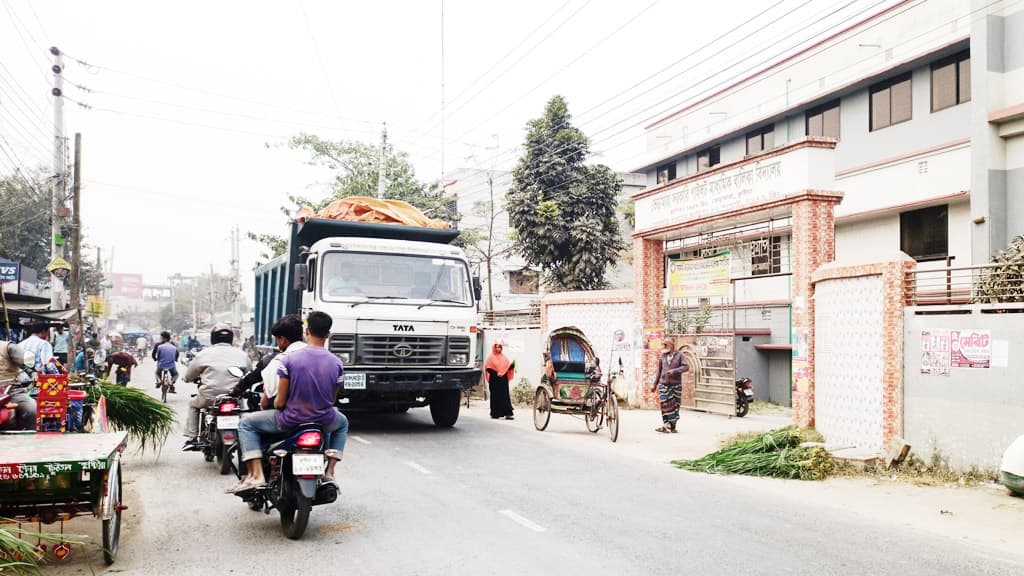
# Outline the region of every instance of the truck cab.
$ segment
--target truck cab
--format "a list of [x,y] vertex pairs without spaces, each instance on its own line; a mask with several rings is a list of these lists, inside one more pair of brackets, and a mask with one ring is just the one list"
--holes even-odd
[[261,298],[261,270],[266,278],[264,286],[280,285],[287,274],[292,292],[281,307],[283,312],[307,314],[313,310],[325,311],[334,321],[327,346],[346,366],[341,398],[344,409],[404,411],[412,407],[429,406],[436,426],[451,427],[458,419],[462,390],[479,383],[480,371],[475,365],[477,302],[479,298],[479,281],[472,277],[463,250],[448,243],[456,237],[456,231],[317,220],[315,234],[308,228],[293,229],[293,244],[303,243],[276,263],[272,262],[257,270],[257,338],[269,343],[269,327],[276,319],[273,313],[261,313],[259,303],[281,298]]

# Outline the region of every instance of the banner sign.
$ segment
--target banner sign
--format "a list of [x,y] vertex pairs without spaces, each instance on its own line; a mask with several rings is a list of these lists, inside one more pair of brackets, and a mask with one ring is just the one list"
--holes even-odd
[[950,347],[950,330],[929,330],[921,332],[921,374],[942,375],[948,376],[951,364]]
[[723,297],[728,296],[730,287],[730,252],[725,252],[713,257],[670,262],[669,298],[703,298],[716,296]]
[[965,368],[989,368],[991,363],[992,347],[990,331],[986,330],[965,330],[963,331],[951,331],[951,366]]
[[5,262],[0,264],[0,282],[10,282],[17,281],[19,277],[19,263]]

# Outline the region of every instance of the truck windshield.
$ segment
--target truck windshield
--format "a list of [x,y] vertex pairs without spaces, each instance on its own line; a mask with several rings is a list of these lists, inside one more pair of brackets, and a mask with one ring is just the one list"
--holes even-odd
[[328,252],[321,258],[319,283],[322,300],[350,302],[371,299],[410,299],[422,301],[443,301],[437,305],[468,306],[472,304],[468,270],[464,262],[453,258],[399,254],[351,252]]

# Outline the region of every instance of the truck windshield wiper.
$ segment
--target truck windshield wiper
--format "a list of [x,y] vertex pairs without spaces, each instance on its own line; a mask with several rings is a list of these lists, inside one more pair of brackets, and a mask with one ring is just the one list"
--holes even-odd
[[371,296],[365,296],[366,300],[352,303],[350,307],[354,307],[358,305],[366,303],[374,300],[385,299],[393,299],[404,300],[409,298],[403,296],[389,296],[385,295],[383,296],[373,295]]
[[465,304],[465,302],[459,300],[445,299],[432,299],[431,301],[421,305],[416,308],[421,309],[426,306],[429,306],[435,304],[442,303]]

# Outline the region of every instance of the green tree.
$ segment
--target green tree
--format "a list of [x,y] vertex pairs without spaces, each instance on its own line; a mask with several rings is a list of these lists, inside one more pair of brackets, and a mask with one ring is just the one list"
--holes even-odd
[[506,197],[506,206],[513,230],[514,249],[526,259],[527,263],[542,268],[544,284],[554,291],[599,289],[606,287],[605,273],[610,265],[614,265],[625,246],[621,238],[616,213],[622,181],[607,165],[585,165],[590,143],[582,131],[572,125],[567,102],[562,96],[555,96],[547,103],[543,116],[528,122],[525,151],[513,172],[513,184]]
[[0,177],[0,255],[10,260],[20,262],[26,267],[38,270],[44,270],[50,260],[50,228],[51,200],[49,182],[41,171],[26,173],[19,170],[19,174]]
[[[354,141],[330,141],[311,134],[302,133],[290,140],[290,148],[304,151],[309,154],[308,165],[325,167],[336,173],[326,197],[318,201],[299,195],[287,195],[289,207],[281,207],[282,212],[289,218],[299,207],[308,206],[318,211],[337,199],[354,196],[376,197],[378,188],[380,146]],[[385,166],[385,198],[405,201],[422,211],[428,217],[444,220],[453,225],[457,224],[458,215],[447,198],[439,191],[436,183],[428,184],[419,180],[407,153],[395,150],[388,145]],[[263,255],[267,260],[283,253],[287,247],[287,240],[281,235],[248,232],[246,236],[264,245]]]

